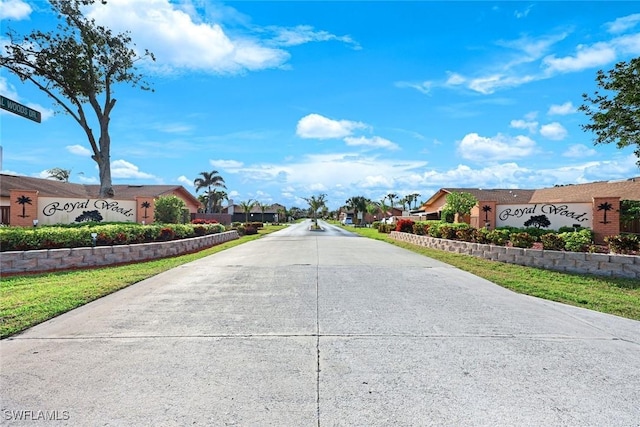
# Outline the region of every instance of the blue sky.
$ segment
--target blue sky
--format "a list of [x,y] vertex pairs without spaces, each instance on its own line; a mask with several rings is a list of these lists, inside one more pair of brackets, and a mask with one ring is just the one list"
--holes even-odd
[[[113,184],[181,184],[194,193],[193,181],[203,171],[217,170],[225,179],[230,197],[237,202],[251,200],[306,208],[303,198],[324,192],[332,209],[342,206],[348,197],[362,195],[378,201],[390,192],[402,196],[417,192],[424,201],[442,187],[539,188],[562,184],[629,178],[640,174],[632,148],[593,145],[593,136],[580,130],[588,118],[576,109],[582,104],[582,93],[594,93],[596,72],[640,55],[640,8],[637,2],[456,2],[297,1],[223,2],[204,0],[110,0],[107,6],[96,6],[86,13],[117,32],[129,30],[137,48],[153,51],[157,61],[138,64],[156,91],[151,93],[121,85],[115,87],[116,104],[111,122]],[[3,111],[1,115],[2,172],[42,177],[53,166],[72,170],[71,182],[98,183],[98,173],[81,127],[70,117],[59,113],[43,93],[1,69],[0,94],[43,112],[43,122],[38,124]],[[0,0],[3,42],[8,27],[24,34],[35,28],[52,28],[56,22],[45,1]]]

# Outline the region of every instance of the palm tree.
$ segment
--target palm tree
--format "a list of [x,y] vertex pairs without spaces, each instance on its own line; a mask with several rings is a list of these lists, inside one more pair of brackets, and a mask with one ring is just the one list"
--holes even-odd
[[288,222],[287,219],[287,211],[285,207],[281,207],[283,208],[279,208],[277,214],[278,212],[279,219],[278,217],[278,222]]
[[607,224],[611,222],[607,220],[607,212],[611,210],[613,210],[613,205],[607,202],[601,203],[603,204],[598,205],[597,210],[601,210],[604,211],[604,220],[600,223]]
[[57,168],[53,168],[46,171],[48,173],[48,177],[51,178],[64,182],[68,182],[72,170],[68,170],[55,167]]
[[[367,205],[371,203],[370,200],[362,196],[355,196],[346,200],[345,204],[347,209],[353,209],[355,218],[358,219],[358,213],[360,212],[364,213],[367,212]],[[358,225],[359,225],[361,221],[358,221]]]
[[264,224],[264,217],[265,211],[271,207],[271,205],[265,204],[258,204],[262,214],[262,221]]
[[29,217],[26,214],[25,209],[27,204],[31,205],[33,200],[29,197],[23,195],[18,197],[17,202],[18,204],[22,205],[22,215],[18,215],[23,218]]
[[211,197],[213,200],[212,204],[213,208],[212,209],[213,213],[220,212],[221,207],[222,203],[222,200],[229,200],[227,192],[223,190],[224,191],[217,191],[215,188],[211,193]]
[[421,195],[418,193],[414,193],[412,194],[411,195],[412,199],[414,203],[414,209],[418,208],[417,207],[417,203],[418,199]]
[[249,223],[249,215],[251,210],[255,207],[258,202],[251,199],[247,200],[249,201],[244,202],[240,202],[239,206],[240,205],[245,213],[245,223]]
[[402,198],[399,200],[399,204],[402,206],[403,210],[407,210],[407,204],[409,207],[410,208],[412,200],[412,195],[406,195],[406,196]]
[[390,193],[385,197],[388,198],[390,201],[390,207],[392,208],[394,207],[394,203],[393,201],[399,196],[395,193]]
[[386,216],[388,212],[389,207],[390,206],[386,205],[386,197],[383,197],[378,204],[382,212],[382,219],[386,218]]
[[316,215],[318,210],[325,206],[326,202],[326,194],[321,194],[316,197],[315,195],[308,198],[303,198],[309,204],[312,214],[314,222],[314,225],[317,229],[317,217]]
[[201,189],[206,188],[208,197],[206,213],[212,213],[213,208],[213,204],[214,198],[212,188],[226,188],[224,181],[224,179],[220,176],[218,171],[214,170],[210,172],[200,172],[201,177],[199,177],[194,180],[195,191],[197,192]]

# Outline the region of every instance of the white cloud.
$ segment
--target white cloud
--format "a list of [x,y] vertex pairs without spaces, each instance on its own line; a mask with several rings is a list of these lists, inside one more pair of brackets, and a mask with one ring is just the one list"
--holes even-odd
[[546,113],[549,115],[565,115],[572,114],[576,112],[576,108],[573,106],[572,102],[568,101],[570,102],[565,102],[564,104],[558,105],[551,105],[548,112]]
[[361,49],[360,45],[349,36],[338,36],[322,30],[315,30],[312,26],[306,25],[299,25],[293,28],[273,27],[268,27],[269,30],[273,31],[277,34],[272,40],[273,43],[280,46],[294,46],[312,42],[338,41],[352,45],[354,49],[358,50]]
[[31,6],[23,0],[2,0],[0,3],[0,19],[11,19],[20,20],[28,18],[32,10]]
[[533,7],[533,5],[529,5],[526,9],[522,10],[517,10],[514,12],[514,16],[519,19],[526,17],[527,17]]
[[458,145],[458,152],[463,158],[474,161],[481,162],[493,162],[526,157],[534,153],[536,146],[535,142],[527,136],[518,136],[512,137],[500,134],[491,138],[479,136],[477,133],[469,133],[463,138]]
[[178,176],[177,181],[180,183],[188,187],[194,187],[193,181],[186,177],[186,176],[183,175],[179,177]]
[[139,48],[148,49],[155,54],[157,63],[151,67],[157,67],[158,71],[171,72],[185,70],[225,74],[242,72],[246,70],[257,70],[282,66],[291,56],[283,50],[266,46],[258,40],[246,37],[229,37],[219,23],[195,22],[191,16],[167,0],[110,0],[106,6],[99,4],[92,6],[87,16],[117,32],[130,31]]
[[640,14],[634,14],[619,18],[618,17],[615,21],[606,23],[605,27],[609,33],[620,33],[632,28],[636,26],[640,21]]
[[92,155],[92,151],[81,145],[71,145],[65,147],[68,152],[72,154],[85,157],[89,157]]
[[111,161],[111,173],[113,178],[118,179],[128,178],[141,179],[147,179],[156,178],[152,175],[147,173],[141,172],[137,166],[131,163],[121,159],[119,160]]
[[562,140],[567,136],[568,132],[559,122],[554,122],[549,124],[543,125],[540,128],[540,134],[546,138],[553,140]]
[[565,157],[574,158],[582,158],[591,156],[596,155],[597,151],[582,144],[574,144],[569,147],[562,155]]
[[537,121],[528,121],[519,119],[517,120],[512,120],[510,123],[510,127],[518,129],[525,129],[529,131],[530,133],[534,133],[537,131],[538,123]]
[[216,168],[223,169],[238,169],[242,167],[244,163],[237,161],[233,160],[229,160],[218,159],[214,160],[209,160],[210,165]]
[[577,47],[577,51],[575,55],[558,58],[554,55],[546,56],[543,61],[547,68],[547,72],[574,72],[601,66],[616,60],[616,50],[608,43],[601,42],[590,46],[580,45]]
[[457,73],[448,72],[449,75],[446,81],[445,85],[449,85],[453,86],[460,85],[465,83],[467,79],[463,76]]
[[376,136],[369,138],[362,136],[358,137],[349,137],[343,138],[347,145],[352,146],[365,146],[377,148],[385,148],[391,150],[395,150],[400,149],[398,145],[384,138]]
[[532,75],[524,75],[520,76],[501,74],[495,74],[488,76],[470,79],[468,87],[473,90],[483,94],[491,94],[499,89],[519,86],[526,83],[536,80],[536,77]]
[[357,129],[365,129],[368,127],[364,123],[345,120],[336,121],[317,114],[310,114],[300,119],[297,125],[296,134],[302,138],[314,138],[319,139],[342,138],[352,135],[352,132]]

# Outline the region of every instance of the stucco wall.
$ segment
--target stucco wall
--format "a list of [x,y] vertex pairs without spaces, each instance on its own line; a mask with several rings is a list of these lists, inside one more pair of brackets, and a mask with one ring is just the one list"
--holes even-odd
[[420,246],[457,253],[470,255],[486,259],[527,266],[574,273],[590,274],[614,277],[633,278],[640,279],[640,256],[558,251],[516,248],[443,239],[393,231],[389,234],[391,238]]
[[86,268],[145,261],[175,256],[198,251],[215,245],[240,238],[236,230],[226,232],[173,241],[125,245],[40,250],[26,251],[12,251],[2,252],[0,259],[0,270],[5,274],[34,273],[48,271]]

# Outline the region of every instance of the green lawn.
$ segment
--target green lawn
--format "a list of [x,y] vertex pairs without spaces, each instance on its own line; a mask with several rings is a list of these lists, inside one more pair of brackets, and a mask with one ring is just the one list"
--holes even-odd
[[113,267],[98,268],[85,270],[6,277],[0,281],[0,338],[4,338],[106,295],[160,273],[180,265],[259,238],[263,235],[282,229],[286,226],[266,226],[256,235],[244,236],[239,239],[230,241],[196,253],[142,263]]
[[470,256],[431,249],[394,240],[387,235],[370,228],[344,227],[347,229],[366,237],[384,241],[457,267],[519,293],[525,294],[636,320],[640,320],[640,282],[634,279],[608,278],[599,276],[564,273],[498,262]]

